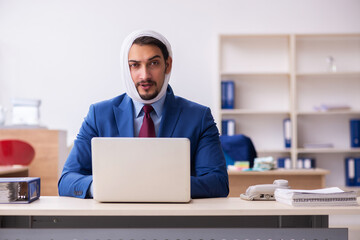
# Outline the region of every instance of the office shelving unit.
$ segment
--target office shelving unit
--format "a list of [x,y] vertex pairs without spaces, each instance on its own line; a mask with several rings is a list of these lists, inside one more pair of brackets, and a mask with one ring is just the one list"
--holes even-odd
[[[278,35],[219,35],[219,90],[221,80],[233,80],[235,84],[235,109],[219,109],[220,119],[234,119],[236,123],[236,133],[248,135],[253,141],[259,156],[291,157],[293,168],[295,168],[297,158],[304,157],[313,157],[317,159],[317,166],[332,171],[327,185],[344,185],[344,171],[344,158],[350,156],[360,156],[360,149],[350,149],[350,135],[349,120],[353,118],[360,118],[360,34],[280,34]],[[322,104],[348,104],[352,110],[344,111],[317,112],[313,108]],[[283,128],[283,122],[284,118],[290,118],[292,125],[292,146],[288,149],[284,147]],[[304,148],[304,143],[332,143],[334,148],[314,149]],[[329,63],[330,56],[337,69],[331,68]]]

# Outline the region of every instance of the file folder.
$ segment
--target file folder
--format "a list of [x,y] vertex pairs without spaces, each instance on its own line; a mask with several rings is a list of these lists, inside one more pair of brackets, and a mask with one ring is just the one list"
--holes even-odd
[[288,158],[278,158],[277,163],[277,168],[280,169],[289,169],[293,168],[291,166],[291,159],[287,157]]
[[297,158],[297,169],[303,169],[303,160],[299,158],[298,160]]
[[222,135],[232,136],[235,135],[236,131],[235,124],[235,120],[231,119],[227,119],[229,120],[222,120]]
[[291,148],[291,122],[290,118],[287,118],[283,120],[283,130],[284,140],[285,148]]
[[226,100],[227,96],[226,91],[226,82],[222,81],[221,84],[221,107],[222,109],[226,109],[227,108],[226,105]]
[[351,119],[350,122],[350,138],[351,144],[350,144],[352,148],[359,148],[360,146],[360,119]]
[[316,160],[313,158],[304,158],[303,161],[303,168],[306,169],[312,169],[316,168]]
[[300,169],[315,169],[316,167],[316,162],[315,158],[298,158],[297,163],[297,168]]
[[345,175],[346,181],[345,179],[346,186],[360,186],[360,158],[346,158],[345,161]]
[[222,81],[221,84],[221,91],[222,97],[221,95],[222,105],[222,109],[234,109],[234,94],[235,86],[234,81]]

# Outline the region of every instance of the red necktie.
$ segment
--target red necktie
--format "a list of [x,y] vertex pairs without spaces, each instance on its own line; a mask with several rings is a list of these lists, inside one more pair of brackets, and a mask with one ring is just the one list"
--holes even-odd
[[151,118],[150,113],[154,110],[152,106],[150,105],[144,105],[143,108],[143,110],[145,114],[143,120],[143,122],[139,133],[139,137],[156,137],[155,133],[155,129],[154,124]]

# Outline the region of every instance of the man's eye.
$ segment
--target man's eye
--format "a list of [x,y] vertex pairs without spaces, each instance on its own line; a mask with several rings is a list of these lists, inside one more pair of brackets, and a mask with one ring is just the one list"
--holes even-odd
[[155,61],[151,62],[151,65],[158,65],[160,63],[158,61]]
[[128,67],[133,68],[138,67],[139,64],[135,63],[133,63],[128,65],[130,66]]

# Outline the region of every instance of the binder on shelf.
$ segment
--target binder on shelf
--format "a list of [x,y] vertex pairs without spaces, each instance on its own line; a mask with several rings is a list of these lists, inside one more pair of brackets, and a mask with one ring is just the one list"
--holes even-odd
[[236,131],[235,124],[235,120],[231,119],[224,119],[226,120],[222,120],[222,135],[232,136],[235,135]]
[[297,168],[300,169],[315,169],[316,167],[316,160],[313,158],[298,158],[297,161]]
[[315,169],[316,167],[316,160],[313,158],[304,158],[303,161],[303,168],[306,169]]
[[360,186],[360,158],[346,158],[345,161],[345,178],[346,178],[345,182],[346,186]]
[[297,158],[297,162],[296,165],[297,169],[303,169],[303,160],[299,158],[298,160]]
[[233,81],[229,80],[231,81],[222,81],[221,84],[221,91],[222,109],[234,109],[234,96],[235,86],[234,81]]
[[221,84],[221,108],[224,109],[226,108],[226,96],[227,98],[226,91],[226,82],[222,81]]
[[350,122],[350,138],[351,144],[350,144],[352,148],[360,148],[360,119],[351,119]]
[[284,140],[285,148],[291,148],[291,122],[290,118],[287,118],[283,120],[283,130]]
[[287,157],[283,158],[278,158],[277,161],[277,168],[280,169],[289,169],[293,168],[291,166],[291,159]]
[[0,203],[28,203],[32,202],[36,200],[40,197],[40,177],[12,177],[10,178],[0,178]]

